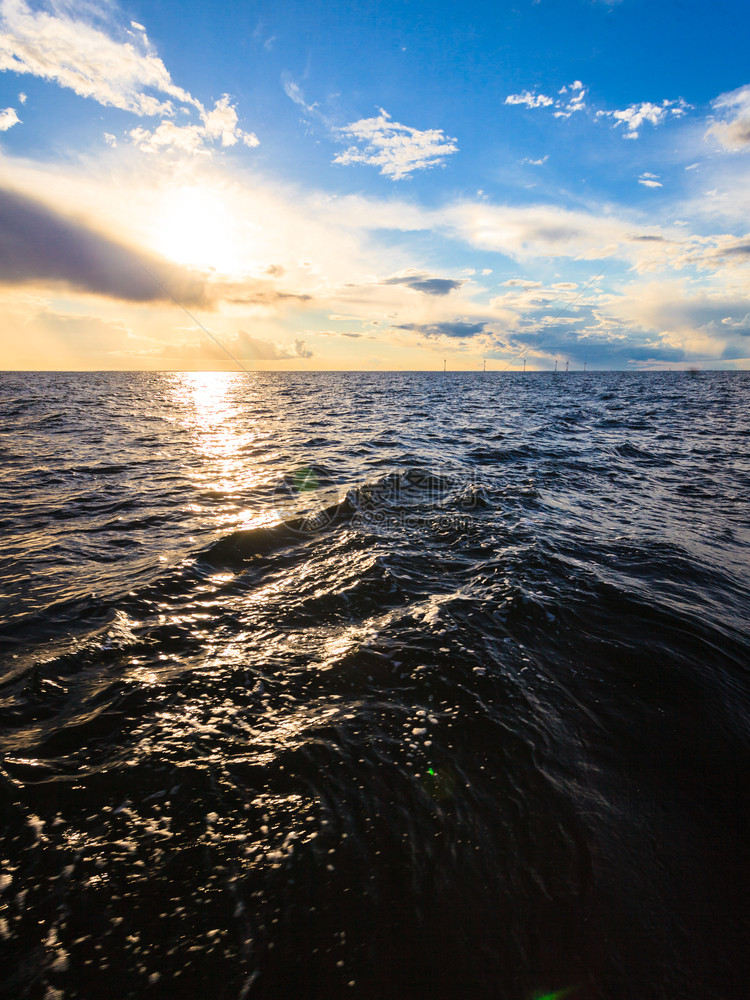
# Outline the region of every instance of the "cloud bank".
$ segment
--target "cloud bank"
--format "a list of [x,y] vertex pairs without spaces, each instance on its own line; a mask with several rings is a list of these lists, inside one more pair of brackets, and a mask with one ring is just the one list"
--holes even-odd
[[483,322],[472,322],[464,320],[455,320],[433,323],[416,323],[400,324],[394,328],[415,333],[428,338],[437,337],[446,337],[456,339],[463,339],[475,337],[486,332],[487,323]]
[[207,301],[206,285],[202,277],[97,232],[82,222],[68,218],[40,202],[14,191],[0,190],[0,282],[7,285],[25,285],[43,282],[50,282],[80,291],[132,302],[169,301],[169,296],[146,272],[154,273],[176,298],[188,305],[205,305]]

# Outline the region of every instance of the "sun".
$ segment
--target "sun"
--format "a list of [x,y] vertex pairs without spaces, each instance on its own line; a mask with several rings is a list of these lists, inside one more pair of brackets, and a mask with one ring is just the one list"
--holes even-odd
[[154,248],[162,255],[180,265],[230,275],[241,270],[244,255],[237,229],[238,221],[230,212],[219,193],[197,186],[183,186],[166,192],[155,220],[156,235]]

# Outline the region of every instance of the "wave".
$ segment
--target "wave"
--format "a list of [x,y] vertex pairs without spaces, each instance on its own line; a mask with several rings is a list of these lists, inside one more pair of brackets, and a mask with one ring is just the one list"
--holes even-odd
[[[750,751],[746,569],[740,437],[727,442],[719,461],[699,452],[679,404],[660,417],[645,376],[569,382],[518,378],[499,404],[481,380],[385,376],[311,378],[299,373],[293,386],[274,375],[259,377],[260,408],[280,418],[286,454],[246,446],[257,415],[237,379],[221,398],[234,414],[231,435],[205,435],[194,415],[179,436],[137,417],[140,395],[132,392],[118,465],[136,468],[126,494],[114,495],[115,479],[71,494],[67,518],[55,520],[50,496],[16,509],[1,568],[13,597],[0,647],[1,848],[0,945],[7,950],[0,996],[107,997],[115,980],[122,997],[198,997],[209,985],[228,997],[332,996],[512,1000],[566,993],[574,1000],[664,1000],[738,996],[749,971],[746,953]],[[91,440],[112,405],[101,377],[101,406],[80,412]],[[676,485],[714,479],[720,497],[703,506]],[[170,417],[181,414],[171,377],[152,376],[147,411],[163,382]],[[397,433],[382,430],[382,408],[370,407],[373,386],[387,395]],[[685,443],[658,468],[657,427]],[[76,467],[95,470],[103,460],[96,450],[76,457]],[[605,398],[629,412],[599,425]],[[707,378],[700,383],[704,410],[720,390]],[[670,393],[688,405],[678,379],[667,378]],[[339,422],[343,385],[354,401]],[[309,427],[326,412],[318,445]],[[296,402],[279,416],[281,389]],[[180,456],[165,462],[159,440]]]

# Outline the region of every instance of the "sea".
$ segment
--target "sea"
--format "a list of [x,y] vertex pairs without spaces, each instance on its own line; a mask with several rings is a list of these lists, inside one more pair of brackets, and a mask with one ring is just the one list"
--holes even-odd
[[191,1000],[748,1000],[750,978],[750,372],[4,373],[0,383],[0,993],[11,1000]]

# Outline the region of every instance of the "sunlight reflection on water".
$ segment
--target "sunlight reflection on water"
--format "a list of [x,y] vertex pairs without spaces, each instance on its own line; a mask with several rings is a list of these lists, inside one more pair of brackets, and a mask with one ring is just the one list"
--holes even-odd
[[[184,425],[190,434],[196,461],[184,469],[196,487],[202,492],[223,501],[223,510],[211,510],[211,521],[219,526],[254,527],[275,520],[267,511],[253,510],[252,491],[273,486],[273,479],[269,471],[269,462],[278,452],[273,446],[269,423],[253,416],[254,393],[246,375],[218,372],[174,373],[171,389],[172,402],[181,414]],[[253,460],[256,455],[262,458],[262,462]]]

